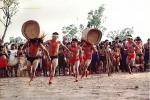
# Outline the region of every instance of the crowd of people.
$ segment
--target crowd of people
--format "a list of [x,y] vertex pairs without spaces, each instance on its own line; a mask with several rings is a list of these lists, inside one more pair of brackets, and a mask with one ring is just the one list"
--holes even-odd
[[115,38],[115,41],[107,41],[109,40],[102,41],[98,44],[95,45],[83,40],[80,41],[74,38],[71,42],[65,42],[61,43],[58,39],[59,34],[55,31],[52,36],[52,39],[45,42],[39,39],[35,39],[31,40],[26,43],[22,44],[15,43],[11,44],[0,41],[0,77],[10,77],[29,76],[30,78],[30,82],[32,81],[35,76],[43,76],[48,77],[49,75],[49,84],[51,84],[55,75],[70,75],[74,77],[75,77],[75,82],[77,82],[80,78],[82,79],[90,74],[96,74],[107,73],[109,77],[112,73],[123,72],[128,72],[132,75],[132,72],[143,72],[149,69],[150,61],[149,63],[150,49],[150,40],[149,38],[145,44],[144,44],[139,36],[134,39],[131,35],[127,35],[127,39],[120,41],[118,37]]

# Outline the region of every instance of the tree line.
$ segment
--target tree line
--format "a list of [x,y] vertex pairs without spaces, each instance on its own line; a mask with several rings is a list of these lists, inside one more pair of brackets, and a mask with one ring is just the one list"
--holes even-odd
[[[67,34],[62,38],[65,40],[69,41],[73,38],[77,38],[78,40],[78,34],[81,35],[84,28],[85,29],[87,27],[92,28],[96,28],[102,31],[103,34],[107,29],[107,28],[102,25],[105,23],[105,16],[103,14],[105,10],[105,6],[103,3],[99,8],[94,10],[90,10],[87,15],[87,25],[83,25],[82,23],[78,26],[77,26],[73,24],[67,25],[62,27],[62,33]],[[3,34],[1,38],[4,42],[4,39],[6,35],[8,29],[12,22],[13,22],[12,19],[17,12],[18,12],[19,8],[18,9],[19,4],[19,0],[0,0],[1,4],[2,2],[2,7],[1,5],[0,9],[3,13],[3,17],[1,19],[0,17],[0,21],[4,27],[4,28]],[[108,31],[107,37],[112,40],[114,40],[116,36],[119,37],[120,40],[124,40],[126,37],[126,35],[133,34],[134,30],[133,32],[133,27],[129,28],[128,26],[127,28],[125,28],[121,30],[113,30],[109,32]],[[13,40],[11,36],[10,40]]]

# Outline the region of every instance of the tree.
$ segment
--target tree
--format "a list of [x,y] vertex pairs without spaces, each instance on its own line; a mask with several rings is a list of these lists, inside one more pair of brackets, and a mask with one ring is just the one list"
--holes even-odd
[[9,39],[10,43],[14,43],[15,39],[14,37],[10,37]]
[[70,25],[62,28],[63,33],[66,33],[71,35],[72,36],[78,32],[78,28],[73,24]]
[[22,43],[23,41],[23,39],[19,36],[15,38],[14,37],[10,37],[9,39],[11,44],[12,43]]
[[24,42],[23,41],[23,39],[19,36],[15,38],[15,42],[18,43]]
[[107,36],[109,38],[112,40],[115,40],[115,37],[118,37],[120,35],[120,31],[118,30],[112,30],[114,31],[110,31]]
[[0,6],[0,10],[2,10],[3,14],[3,16],[0,20],[0,21],[3,25],[4,27],[4,31],[2,36],[2,40],[4,40],[7,30],[9,26],[12,22],[12,17],[17,13],[18,9],[17,8],[19,4],[18,0],[0,0],[0,2],[4,3],[3,4],[1,8]]
[[[87,21],[88,19],[87,26],[87,27],[91,28],[95,28],[99,29],[103,32],[107,29],[103,26],[102,25],[103,21],[104,23],[103,18],[103,13],[105,9],[104,10],[104,5],[101,6],[97,9],[99,10],[91,10],[88,14]],[[71,24],[71,25],[63,27],[62,29],[62,33],[68,34],[62,38],[65,39],[63,40],[69,41],[73,38],[81,39],[80,38],[80,37],[82,34],[83,29],[85,28],[83,24],[80,24],[79,27],[77,27],[73,24]]]
[[118,30],[110,31],[107,36],[109,38],[112,40],[115,40],[115,37],[117,37],[121,40],[127,39],[126,38],[127,35],[132,35],[134,31],[132,26],[132,28],[131,28],[125,28],[120,31],[121,30]]
[[62,38],[66,41],[71,41],[73,37],[74,38],[81,39],[76,35],[80,35],[82,32],[84,28],[83,24],[80,24],[79,27],[77,27],[73,24],[66,26],[62,28],[62,33],[67,34]]
[[84,29],[84,26],[85,25],[81,24],[79,26],[79,30],[81,33]]
[[103,21],[104,23],[103,19],[103,15],[104,9],[105,11],[104,5],[102,5],[96,10],[91,10],[88,14],[88,18],[87,16],[88,22],[87,27],[92,28],[96,28],[102,30],[100,31],[104,31],[107,29],[103,26],[102,25]]
[[123,40],[127,38],[126,36],[128,35],[132,35],[134,32],[133,27],[131,28],[124,28],[124,29],[120,31],[120,35],[119,36],[120,40]]

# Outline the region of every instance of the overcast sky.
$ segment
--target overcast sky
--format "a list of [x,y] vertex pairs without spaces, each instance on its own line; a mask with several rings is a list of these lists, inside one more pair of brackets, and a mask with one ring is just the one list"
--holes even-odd
[[[47,34],[48,34],[46,38],[50,38],[51,33],[56,31],[60,33],[63,26],[66,26],[72,24],[78,25],[83,23],[86,27],[87,21],[87,13],[92,9],[96,9],[103,4],[105,5],[105,9],[104,13],[105,21],[103,25],[107,28],[107,30],[104,34],[103,39],[106,39],[106,35],[108,31],[115,30],[120,29],[120,30],[126,27],[133,27],[134,29],[134,37],[137,36],[141,36],[141,37],[145,42],[149,36],[150,37],[149,32],[150,34],[150,0],[20,0],[19,10],[17,14],[14,16],[12,20],[13,22],[7,31],[6,40],[9,40],[9,37],[14,36],[14,37],[21,36],[22,36],[21,29],[23,23],[28,20],[33,19],[38,21],[41,27],[42,31],[43,31]],[[2,35],[3,31],[3,27],[1,23],[0,25],[0,35]],[[2,17],[2,12],[0,12],[0,17]]]

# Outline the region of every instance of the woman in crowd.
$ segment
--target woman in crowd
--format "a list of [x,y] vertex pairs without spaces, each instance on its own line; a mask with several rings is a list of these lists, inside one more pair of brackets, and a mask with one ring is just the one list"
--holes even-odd
[[73,40],[72,38],[71,47],[68,49],[71,51],[71,55],[70,53],[71,57],[70,55],[71,66],[73,70],[73,76],[75,76],[75,82],[78,82],[79,71],[80,59],[82,55],[81,47],[78,45],[78,40],[74,38]]
[[0,43],[0,77],[7,77],[8,76],[7,71],[8,59],[8,55],[4,45],[2,44],[4,43]]

